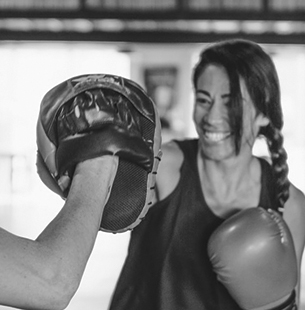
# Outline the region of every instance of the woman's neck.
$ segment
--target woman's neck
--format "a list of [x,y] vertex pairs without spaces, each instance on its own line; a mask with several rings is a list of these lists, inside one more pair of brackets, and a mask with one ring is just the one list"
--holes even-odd
[[227,216],[239,209],[247,208],[256,206],[259,202],[261,183],[261,171],[259,161],[254,157],[232,158],[219,162],[202,158],[201,154],[198,154],[197,161],[199,175],[204,196],[207,203],[214,213],[220,216]]

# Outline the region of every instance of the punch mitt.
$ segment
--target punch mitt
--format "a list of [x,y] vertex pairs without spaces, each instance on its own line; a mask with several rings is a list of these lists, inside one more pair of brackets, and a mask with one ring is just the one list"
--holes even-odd
[[157,110],[154,103],[140,86],[131,80],[118,76],[106,74],[88,74],[74,77],[65,81],[51,89],[43,98],[41,103],[37,125],[37,171],[42,181],[52,190],[63,198],[67,197],[77,163],[105,155],[111,155],[119,157],[119,163],[108,200],[104,209],[100,229],[104,231],[116,233],[132,229],[139,224],[141,220],[146,214],[153,200],[156,173],[161,156],[161,126]]
[[282,299],[286,296],[291,296],[288,306],[284,304],[274,309],[294,309],[295,301],[292,294],[297,283],[298,273],[297,262],[293,240],[289,229],[286,223],[278,213],[272,210],[267,210],[260,207],[256,208],[252,208],[241,211],[224,221],[213,233],[209,239],[208,250],[209,257],[218,279],[227,289],[232,296],[242,309],[248,310],[266,306]]

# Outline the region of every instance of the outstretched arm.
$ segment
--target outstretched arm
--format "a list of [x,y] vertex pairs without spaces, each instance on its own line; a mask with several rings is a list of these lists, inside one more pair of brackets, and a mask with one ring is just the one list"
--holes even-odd
[[35,240],[26,239],[12,234],[0,228],[0,304],[25,309],[65,309],[78,287],[91,252],[99,229],[103,210],[112,181],[113,172],[117,167],[117,156],[104,156],[96,159],[85,161],[77,165],[68,197],[62,209],[53,220]]

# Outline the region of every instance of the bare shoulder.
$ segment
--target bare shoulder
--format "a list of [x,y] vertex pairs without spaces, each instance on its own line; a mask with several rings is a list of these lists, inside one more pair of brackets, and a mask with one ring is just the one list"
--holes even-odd
[[304,193],[292,184],[291,183],[290,190],[290,195],[288,200],[285,205],[284,214],[284,218],[288,225],[292,234],[294,241],[297,254],[299,260],[301,259],[305,244],[305,198]]
[[179,180],[180,176],[180,168],[183,161],[183,154],[176,142],[170,141],[162,146],[162,158],[158,170],[156,181],[158,192],[159,200],[161,200],[168,196],[173,190],[176,186]]
[[284,216],[288,216],[294,218],[302,217],[302,221],[303,220],[305,219],[305,196],[303,192],[291,183],[289,194],[289,198],[285,205],[285,209]]
[[179,165],[178,160],[181,156],[181,160],[182,162],[183,156],[182,152],[178,145],[175,141],[171,141],[162,145],[162,159],[161,164],[173,166],[171,165]]

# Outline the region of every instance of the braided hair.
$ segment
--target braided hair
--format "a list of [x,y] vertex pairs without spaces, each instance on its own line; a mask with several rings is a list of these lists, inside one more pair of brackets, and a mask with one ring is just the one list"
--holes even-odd
[[237,155],[240,151],[242,132],[243,134],[243,113],[242,98],[240,86],[240,77],[244,80],[247,89],[257,112],[262,114],[269,119],[269,124],[261,128],[259,134],[265,138],[268,146],[272,162],[273,173],[275,178],[275,184],[278,202],[278,211],[282,214],[285,203],[289,197],[289,188],[287,154],[284,148],[282,131],[283,125],[283,116],[280,98],[280,89],[279,82],[275,66],[270,56],[257,44],[251,41],[240,39],[235,39],[218,42],[211,45],[201,52],[199,61],[195,67],[193,73],[193,84],[196,90],[198,78],[207,65],[213,64],[222,66],[227,72],[230,82],[230,92],[232,100],[229,111],[229,120],[231,128],[234,130],[235,136],[234,142]]

